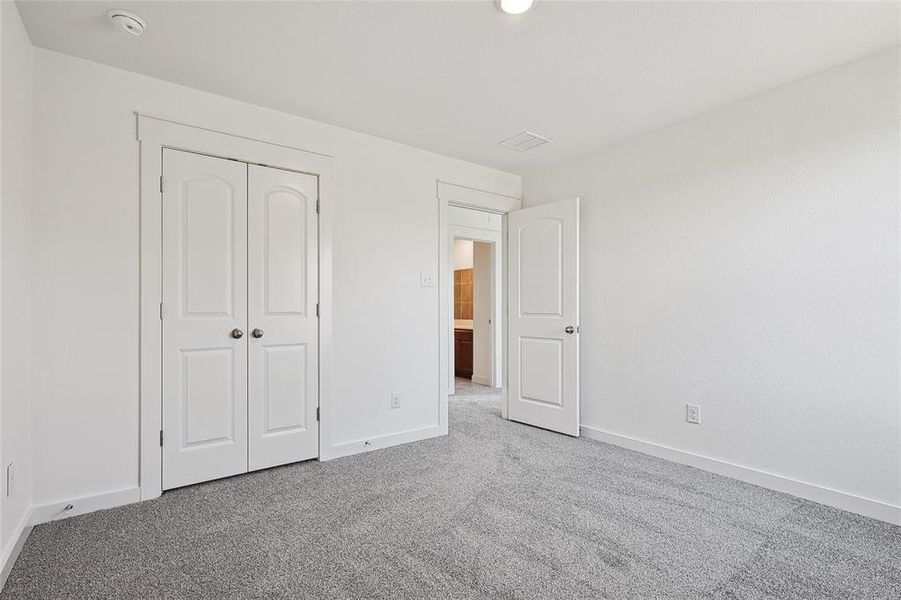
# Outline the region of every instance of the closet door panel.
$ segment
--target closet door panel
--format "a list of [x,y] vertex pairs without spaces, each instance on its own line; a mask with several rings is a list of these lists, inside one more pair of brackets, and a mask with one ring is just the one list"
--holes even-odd
[[163,489],[168,489],[247,471],[247,340],[233,332],[247,330],[247,166],[242,163],[168,149],[163,154],[164,187],[163,192],[163,324]]
[[250,164],[248,174],[248,242],[249,272],[248,305],[251,334],[249,345],[249,468],[253,470],[313,458],[318,456],[318,327],[316,304],[318,300],[318,220],[316,210],[318,179],[314,176]]

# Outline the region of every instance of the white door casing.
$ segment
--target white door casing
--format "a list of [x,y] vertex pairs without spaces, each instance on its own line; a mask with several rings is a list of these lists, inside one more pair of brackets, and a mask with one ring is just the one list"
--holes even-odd
[[509,274],[508,370],[509,376],[508,417],[512,420],[575,436],[579,436],[579,203],[577,198],[514,211],[508,214]]
[[318,180],[317,176],[255,165],[248,165],[248,225],[249,287],[248,292],[249,362],[249,469],[253,470],[318,457],[318,321],[316,313],[318,298],[318,233],[316,207],[318,195]]
[[139,429],[140,433],[138,494],[142,501],[159,497],[163,489],[164,454],[159,435],[163,429],[163,329],[160,311],[163,299],[163,188],[162,183],[164,151],[170,148],[252,164],[268,165],[290,171],[317,174],[320,209],[318,215],[318,289],[320,306],[318,347],[319,409],[319,460],[329,460],[343,454],[333,443],[332,394],[333,349],[332,304],[332,276],[333,200],[337,197],[334,155],[234,134],[221,130],[197,127],[157,116],[137,113],[135,135],[140,147],[140,348]]
[[162,314],[163,430],[167,435],[163,447],[163,490],[247,471],[247,339],[231,332],[247,331],[247,203],[246,164],[168,149],[163,151],[163,168],[166,180],[163,196]]

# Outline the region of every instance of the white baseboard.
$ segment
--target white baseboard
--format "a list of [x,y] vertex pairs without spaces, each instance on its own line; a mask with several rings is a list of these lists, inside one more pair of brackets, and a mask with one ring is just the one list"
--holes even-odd
[[31,510],[27,510],[16,529],[9,547],[5,549],[0,559],[0,591],[1,593],[13,567],[33,527],[31,524],[32,516]]
[[894,524],[901,525],[901,507],[822,486],[689,452],[588,426],[582,425],[581,432],[585,437],[711,472],[726,476],[756,485]]
[[[140,487],[134,487],[63,501],[53,502],[33,507],[31,523],[35,525],[83,514],[124,505],[140,501]],[[66,507],[71,505],[71,509],[67,511]]]
[[471,381],[475,383],[487,386],[490,386],[491,384],[490,378],[488,377],[476,375],[475,374],[471,376]]
[[408,431],[335,444],[332,445],[329,451],[321,456],[320,460],[324,461],[389,447],[446,435],[447,431],[436,425]]

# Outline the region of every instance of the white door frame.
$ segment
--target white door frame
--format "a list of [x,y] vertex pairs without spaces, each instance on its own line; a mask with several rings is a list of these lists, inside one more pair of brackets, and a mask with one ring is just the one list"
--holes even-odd
[[[438,280],[439,310],[439,361],[440,423],[443,435],[448,433],[448,400],[450,393],[450,362],[449,358],[450,338],[449,324],[452,313],[450,306],[450,292],[447,274],[451,266],[450,244],[448,242],[450,234],[448,211],[449,206],[455,206],[499,214],[505,217],[502,232],[502,239],[506,241],[506,213],[522,208],[522,199],[436,180],[436,191],[439,207],[439,274]],[[500,351],[503,363],[503,382],[502,417],[507,418],[506,389],[507,368],[506,335]],[[506,281],[506,262],[507,244],[503,243],[501,262],[504,271],[496,275],[498,281]],[[507,288],[502,284],[502,305],[506,320]]]
[[331,413],[333,353],[332,304],[332,251],[333,203],[335,199],[335,160],[333,156],[197,127],[137,113],[137,138],[140,144],[140,303],[139,476],[140,500],[148,500],[162,494],[162,455],[160,441],[162,406],[162,326],[160,311],[162,296],[162,210],[161,185],[163,148],[169,148],[318,175],[320,204],[319,225],[320,263],[319,267],[320,337],[319,362],[320,375],[319,398],[320,413],[319,432],[319,461],[332,458]]

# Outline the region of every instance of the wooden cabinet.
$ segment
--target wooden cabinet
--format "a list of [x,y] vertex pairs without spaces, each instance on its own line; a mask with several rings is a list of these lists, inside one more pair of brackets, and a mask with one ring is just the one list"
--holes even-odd
[[454,329],[455,376],[468,379],[471,379],[473,370],[473,333],[471,329]]

